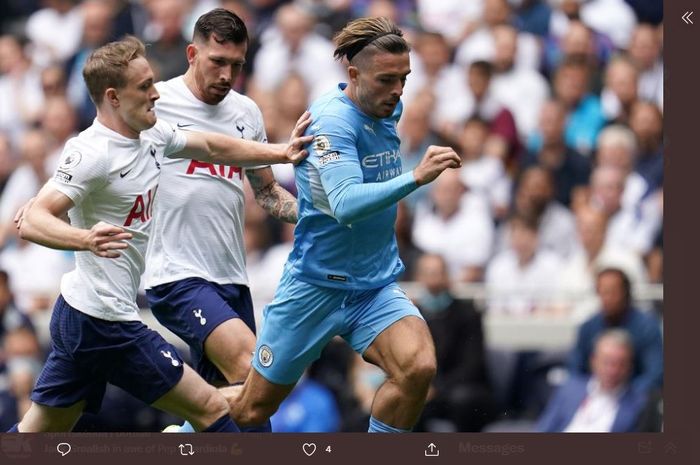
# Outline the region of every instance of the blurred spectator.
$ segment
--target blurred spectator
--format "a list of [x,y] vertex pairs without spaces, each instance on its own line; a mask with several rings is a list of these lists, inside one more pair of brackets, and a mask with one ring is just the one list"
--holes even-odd
[[488,207],[480,196],[468,191],[462,183],[458,170],[446,170],[435,180],[433,188],[430,193],[430,201],[421,202],[417,207],[413,227],[413,240],[416,246],[423,251],[442,255],[447,261],[451,279],[457,281],[473,282],[482,280],[483,272],[493,247],[493,226]]
[[568,379],[564,385],[558,389],[548,404],[538,423],[538,430],[544,432],[633,432],[638,419],[646,403],[646,394],[630,387],[631,370],[634,358],[634,351],[629,334],[622,330],[609,330],[599,336],[596,341],[594,350],[590,358],[591,376],[575,375]]
[[619,125],[606,126],[600,133],[598,140],[598,150],[596,154],[596,167],[612,167],[621,171],[625,178],[625,185],[622,200],[622,207],[637,208],[643,197],[649,193],[649,187],[645,179],[638,173],[634,171],[637,148],[635,137],[633,132],[625,126]]
[[[455,53],[455,61],[465,67],[477,60],[496,61],[500,52],[498,48],[502,47],[495,35],[496,28],[500,26],[509,26],[512,22],[512,10],[507,0],[483,0],[483,11],[479,22],[473,23],[468,27],[471,31],[457,47]],[[536,38],[530,34],[514,31],[515,36],[512,40],[513,44],[508,46],[509,52],[513,55],[510,59],[513,66],[537,70],[540,63],[540,49]]]
[[606,70],[605,77],[605,86],[601,94],[601,102],[604,114],[608,121],[623,124],[628,124],[631,107],[637,101],[638,95],[637,89],[638,81],[638,73],[637,69],[633,63],[624,57],[615,57],[609,64]]
[[459,172],[462,181],[469,190],[475,194],[481,196],[490,210],[493,217],[499,219],[504,217],[509,207],[511,186],[511,180],[505,170],[503,162],[500,158],[486,153],[489,137],[489,128],[486,122],[475,117],[468,120],[464,126],[459,141],[459,154],[462,159],[462,166]]
[[657,106],[649,102],[639,101],[632,106],[630,117],[630,126],[636,137],[638,152],[635,169],[646,181],[651,191],[662,187],[663,181],[663,118],[661,112]]
[[493,28],[493,37],[495,45],[495,53],[493,59],[494,71],[495,71],[491,88],[495,99],[507,107],[513,112],[519,133],[523,136],[529,134],[536,126],[541,106],[549,96],[549,90],[545,79],[536,70],[526,67],[515,67],[515,58],[518,45],[516,28],[504,25]]
[[313,31],[315,20],[310,14],[295,4],[285,4],[278,9],[275,16],[275,25],[264,32],[261,38],[261,47],[255,58],[253,84],[258,89],[269,92],[278,87],[291,72],[296,72],[302,77],[309,91],[311,101],[328,91],[345,79],[342,65],[333,59],[334,45],[328,40]]
[[488,311],[495,314],[519,316],[529,316],[535,313],[549,312],[551,306],[552,296],[556,288],[552,276],[555,276],[560,268],[560,260],[554,252],[539,248],[537,223],[533,218],[515,215],[508,221],[509,233],[509,246],[494,257],[488,265],[485,276],[485,282],[488,295]]
[[324,433],[339,432],[341,420],[337,404],[332,393],[327,387],[305,375],[297,384],[289,395],[280,405],[278,410],[271,418],[273,432],[297,433],[308,432]]
[[97,48],[109,42],[112,32],[112,23],[114,14],[113,2],[98,0],[88,0],[81,4],[81,10],[83,17],[83,27],[81,43],[79,48],[75,54],[67,60],[65,67],[67,76],[67,93],[72,106],[77,109],[79,120],[79,127],[83,129],[89,126],[96,115],[95,108],[89,96],[82,74],[83,67],[90,53]]
[[443,0],[439,1],[427,0],[416,0],[418,20],[423,29],[432,32],[442,32],[453,47],[471,34],[478,25],[482,14],[484,0],[472,0],[468,2],[461,0]]
[[639,72],[638,89],[639,98],[645,100],[652,101],[661,107],[663,100],[663,65],[661,53],[661,41],[657,29],[648,24],[639,24],[635,29],[630,42],[628,51],[630,60],[636,65]]
[[46,100],[41,120],[41,126],[45,135],[47,148],[47,157],[45,163],[47,173],[52,173],[58,165],[59,159],[64,146],[68,139],[77,135],[77,118],[74,109],[65,97],[53,97]]
[[608,218],[608,228],[604,246],[627,250],[643,256],[650,251],[656,234],[660,227],[661,219],[660,207],[653,198],[640,204],[632,206],[624,204],[623,200],[626,178],[625,172],[611,166],[596,168],[591,177],[591,195],[590,204],[604,213]]
[[617,48],[626,49],[637,21],[633,10],[622,0],[554,0],[549,2],[555,9],[551,15],[550,32],[558,37],[562,37],[566,32],[571,21],[580,20],[597,32],[608,36]]
[[591,163],[590,158],[586,157],[567,145],[564,139],[564,130],[566,122],[566,109],[561,103],[555,100],[549,100],[542,106],[539,122],[539,131],[536,138],[532,138],[531,146],[522,164],[523,168],[527,168],[531,166],[539,166],[550,171],[554,180],[555,199],[560,203],[568,207],[571,202],[572,191],[579,186],[588,185],[591,169]]
[[633,307],[630,281],[624,272],[615,268],[605,268],[598,273],[596,283],[597,292],[601,302],[600,311],[582,324],[578,331],[576,343],[570,354],[568,366],[571,375],[589,375],[591,368],[588,364],[596,338],[606,330],[614,328],[624,329],[630,334],[634,351],[634,363],[632,373],[632,387],[640,392],[648,393],[651,389],[661,387],[663,380],[663,346],[659,321],[653,314],[642,312]]
[[6,367],[10,393],[15,400],[18,418],[24,414],[31,403],[29,397],[36,378],[41,368],[41,350],[32,324],[28,317],[15,307],[8,273],[0,269],[0,366],[4,365]]
[[15,168],[16,162],[12,152],[9,139],[4,134],[0,132],[0,195],[2,195],[8,180]]
[[418,260],[416,279],[425,288],[414,301],[427,322],[435,344],[438,369],[429,393],[428,400],[417,430],[436,431],[480,431],[495,415],[494,399],[491,394],[486,369],[484,339],[481,317],[471,301],[458,300],[449,292],[450,282],[445,259],[438,255],[426,254]]
[[35,124],[42,110],[44,101],[41,83],[41,71],[33,65],[24,50],[25,44],[18,37],[6,35],[0,37],[0,103],[0,130],[6,133],[10,138],[12,145],[18,146],[25,131]]
[[43,185],[52,173],[51,169],[46,162],[48,156],[45,136],[43,132],[38,130],[30,130],[23,136],[20,147],[22,162],[13,173],[8,181],[0,201],[0,247],[5,244],[8,239],[16,235],[15,227],[13,221],[16,211],[38,192],[39,188]]
[[431,94],[435,101],[431,114],[431,122],[434,127],[441,127],[446,124],[458,124],[464,116],[464,109],[470,103],[464,83],[464,73],[461,67],[450,62],[451,51],[446,39],[442,34],[435,32],[421,32],[416,38],[411,56],[411,73],[407,79],[402,98],[405,105],[410,105],[422,94],[427,93]]
[[54,97],[65,97],[66,93],[67,79],[63,66],[57,64],[51,65],[45,68],[41,72],[41,85],[44,96],[47,99]]
[[412,211],[404,199],[397,204],[397,216],[395,226],[395,230],[400,259],[403,263],[405,267],[405,271],[399,278],[404,281],[410,281],[414,279],[416,263],[422,252],[414,245],[412,237],[412,228],[413,220]]
[[547,35],[549,31],[549,25],[552,11],[546,0],[517,0],[511,3],[518,5],[516,12],[516,23],[519,30],[543,37]]
[[[540,249],[555,253],[561,259],[566,259],[572,252],[574,244],[571,239],[575,233],[575,222],[572,213],[565,207],[554,199],[554,182],[551,173],[542,167],[533,166],[525,170],[521,175],[517,185],[513,205],[514,214],[528,218],[537,224],[538,237],[537,242]],[[510,241],[509,235],[512,229],[509,225],[502,225],[499,233],[497,250],[503,250]]]
[[567,145],[585,155],[590,154],[594,149],[598,132],[605,123],[605,119],[599,98],[590,93],[590,70],[587,61],[577,57],[568,57],[561,63],[554,76],[553,85],[554,95],[564,106],[567,112],[565,134],[565,141]]
[[634,289],[648,283],[647,275],[643,262],[639,256],[629,251],[610,247],[604,247],[607,225],[607,218],[603,213],[585,205],[576,212],[577,240],[577,248],[559,272],[559,291],[565,299],[563,304],[566,309],[573,310],[577,317],[587,316],[593,313],[600,304],[595,294],[595,283],[597,271],[611,267],[622,269],[629,278]]
[[188,61],[184,51],[190,41],[183,37],[182,29],[184,21],[188,12],[188,3],[177,0],[150,0],[146,5],[150,14],[151,20],[144,32],[144,40],[151,45],[148,49],[148,59],[154,70],[157,80],[164,81],[183,74],[188,69]]
[[79,45],[82,32],[82,16],[77,0],[44,0],[42,3],[47,7],[33,13],[28,19],[26,26],[26,35],[33,45],[33,51],[32,58],[35,64],[41,67],[47,66],[53,63],[63,62],[75,53]]
[[472,108],[468,107],[470,116],[477,116],[488,122],[490,126],[490,135],[487,143],[489,155],[499,157],[507,166],[511,166],[518,161],[522,150],[522,146],[512,111],[502,102],[498,101],[491,85],[494,69],[492,64],[482,61],[478,61],[471,64],[468,71],[468,85],[474,101]]

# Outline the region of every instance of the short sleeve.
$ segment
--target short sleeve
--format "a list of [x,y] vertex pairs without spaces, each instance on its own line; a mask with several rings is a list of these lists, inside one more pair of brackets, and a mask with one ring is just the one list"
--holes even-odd
[[108,161],[102,151],[97,151],[69,142],[65,147],[60,159],[59,165],[49,183],[56,189],[70,198],[74,205],[78,205],[92,192],[104,186],[108,181]]
[[187,141],[185,133],[168,122],[159,118],[153,129],[158,138],[164,143],[164,156],[169,157],[181,151],[185,148]]

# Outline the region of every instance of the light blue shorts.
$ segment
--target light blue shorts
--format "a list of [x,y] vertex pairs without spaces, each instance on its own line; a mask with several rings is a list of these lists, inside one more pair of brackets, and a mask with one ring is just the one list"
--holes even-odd
[[380,333],[398,320],[408,316],[416,316],[422,319],[419,311],[395,282],[378,289],[353,291],[322,287],[300,281],[287,272],[281,280],[273,300],[264,310],[262,328],[258,337],[253,364],[254,369],[271,383],[287,385],[295,383],[310,364],[320,356],[322,350],[334,336],[338,335],[344,338],[356,352],[362,354]]

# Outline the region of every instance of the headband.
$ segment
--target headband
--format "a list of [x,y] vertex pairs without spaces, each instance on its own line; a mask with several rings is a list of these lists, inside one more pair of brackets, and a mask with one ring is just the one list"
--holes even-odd
[[378,39],[384,36],[391,35],[396,35],[395,32],[390,31],[388,32],[382,32],[366,40],[361,41],[356,44],[353,48],[346,53],[346,56],[349,62],[360,52],[366,47]]

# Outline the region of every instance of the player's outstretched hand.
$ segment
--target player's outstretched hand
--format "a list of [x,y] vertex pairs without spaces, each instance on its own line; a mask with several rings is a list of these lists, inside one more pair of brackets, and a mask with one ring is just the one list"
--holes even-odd
[[292,133],[287,147],[286,154],[288,161],[296,165],[305,159],[308,155],[308,151],[304,149],[304,146],[311,142],[314,139],[312,135],[303,136],[304,132],[311,122],[311,114],[306,110],[297,121]]
[[107,258],[116,258],[120,256],[118,250],[127,248],[128,244],[125,241],[132,238],[132,234],[119,227],[103,222],[99,222],[90,229],[86,239],[88,249],[97,256]]
[[453,149],[449,147],[430,145],[419,164],[414,170],[414,176],[419,186],[427,184],[431,182],[439,176],[446,168],[457,168],[461,167],[461,159]]
[[33,197],[23,205],[21,206],[15,215],[13,220],[18,230],[20,229],[26,213],[35,201],[37,197]]

